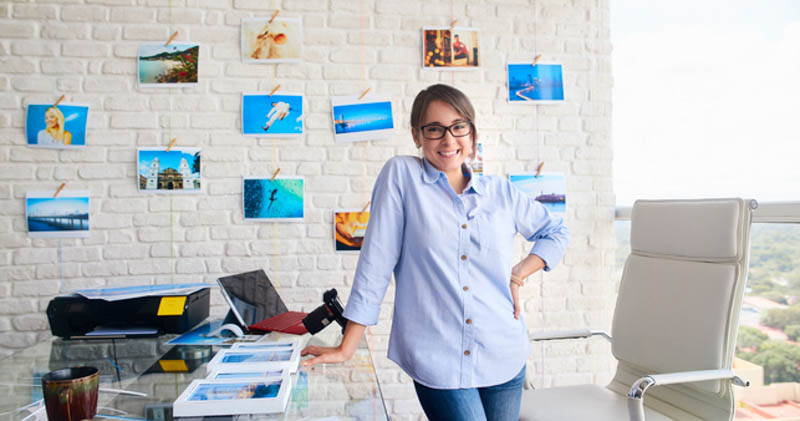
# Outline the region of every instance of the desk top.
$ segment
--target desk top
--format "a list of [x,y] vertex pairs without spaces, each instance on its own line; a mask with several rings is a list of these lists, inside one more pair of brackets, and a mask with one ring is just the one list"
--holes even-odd
[[[30,421],[47,419],[44,409],[32,414],[39,406],[36,402],[41,398],[41,376],[52,370],[73,366],[88,365],[98,367],[101,373],[98,418],[133,420],[171,421],[172,403],[192,381],[206,376],[206,364],[222,347],[165,345],[174,335],[155,338],[103,340],[81,340],[67,341],[59,339],[46,340],[0,361],[0,420]],[[301,368],[292,376],[293,388],[286,414],[248,415],[239,418],[265,420],[280,419],[284,420],[311,419],[335,416],[342,420],[389,420],[366,341],[362,339],[353,359],[345,364],[315,366],[311,368]],[[341,340],[341,330],[329,327],[313,337],[309,335],[300,336],[301,344],[308,342],[315,345],[334,346]],[[143,397],[123,393],[118,390],[138,392],[148,395]],[[274,340],[299,337],[284,334]],[[212,417],[216,420],[232,417]],[[17,410],[33,403],[30,408]]]

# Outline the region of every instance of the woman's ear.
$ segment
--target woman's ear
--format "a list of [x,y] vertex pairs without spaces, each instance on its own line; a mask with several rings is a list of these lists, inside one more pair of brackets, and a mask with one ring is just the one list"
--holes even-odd
[[412,137],[417,148],[421,148],[421,142],[419,136],[419,130],[415,128],[411,128],[412,136]]

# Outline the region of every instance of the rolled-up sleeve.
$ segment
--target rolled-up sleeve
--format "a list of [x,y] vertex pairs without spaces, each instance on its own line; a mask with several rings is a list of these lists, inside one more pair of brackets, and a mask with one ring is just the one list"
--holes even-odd
[[365,325],[376,325],[379,316],[380,307],[391,279],[392,273],[399,259],[401,251],[404,225],[404,212],[402,196],[402,184],[405,180],[401,173],[403,162],[395,158],[387,162],[378,177],[372,194],[370,215],[353,282],[353,286],[344,311],[344,317],[357,323]]
[[529,241],[535,242],[529,254],[535,254],[544,260],[545,264],[544,270],[549,271],[560,262],[567,247],[570,239],[570,231],[563,223],[563,218],[554,215],[543,205],[520,191],[510,183],[507,183],[508,193],[511,199],[517,231]]

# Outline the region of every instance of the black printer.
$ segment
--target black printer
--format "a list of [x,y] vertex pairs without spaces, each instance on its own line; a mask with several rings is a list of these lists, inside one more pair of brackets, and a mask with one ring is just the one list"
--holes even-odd
[[167,333],[184,333],[208,317],[209,313],[210,291],[207,287],[184,295],[155,295],[112,301],[100,299],[90,299],[77,294],[58,296],[51,300],[46,311],[52,335],[68,339],[100,339],[155,336]]

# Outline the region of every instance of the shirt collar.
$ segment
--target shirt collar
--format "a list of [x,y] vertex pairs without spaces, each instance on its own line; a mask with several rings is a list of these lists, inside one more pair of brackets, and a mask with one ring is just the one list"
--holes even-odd
[[[476,177],[472,171],[471,167],[464,163],[462,166],[462,170],[469,180],[467,185],[464,190],[466,192],[471,189],[478,194],[484,194],[484,188],[482,180],[482,177]],[[446,181],[446,174],[443,172],[437,169],[424,158],[422,158],[423,168],[423,172],[422,177],[424,182],[432,184],[443,177]]]

